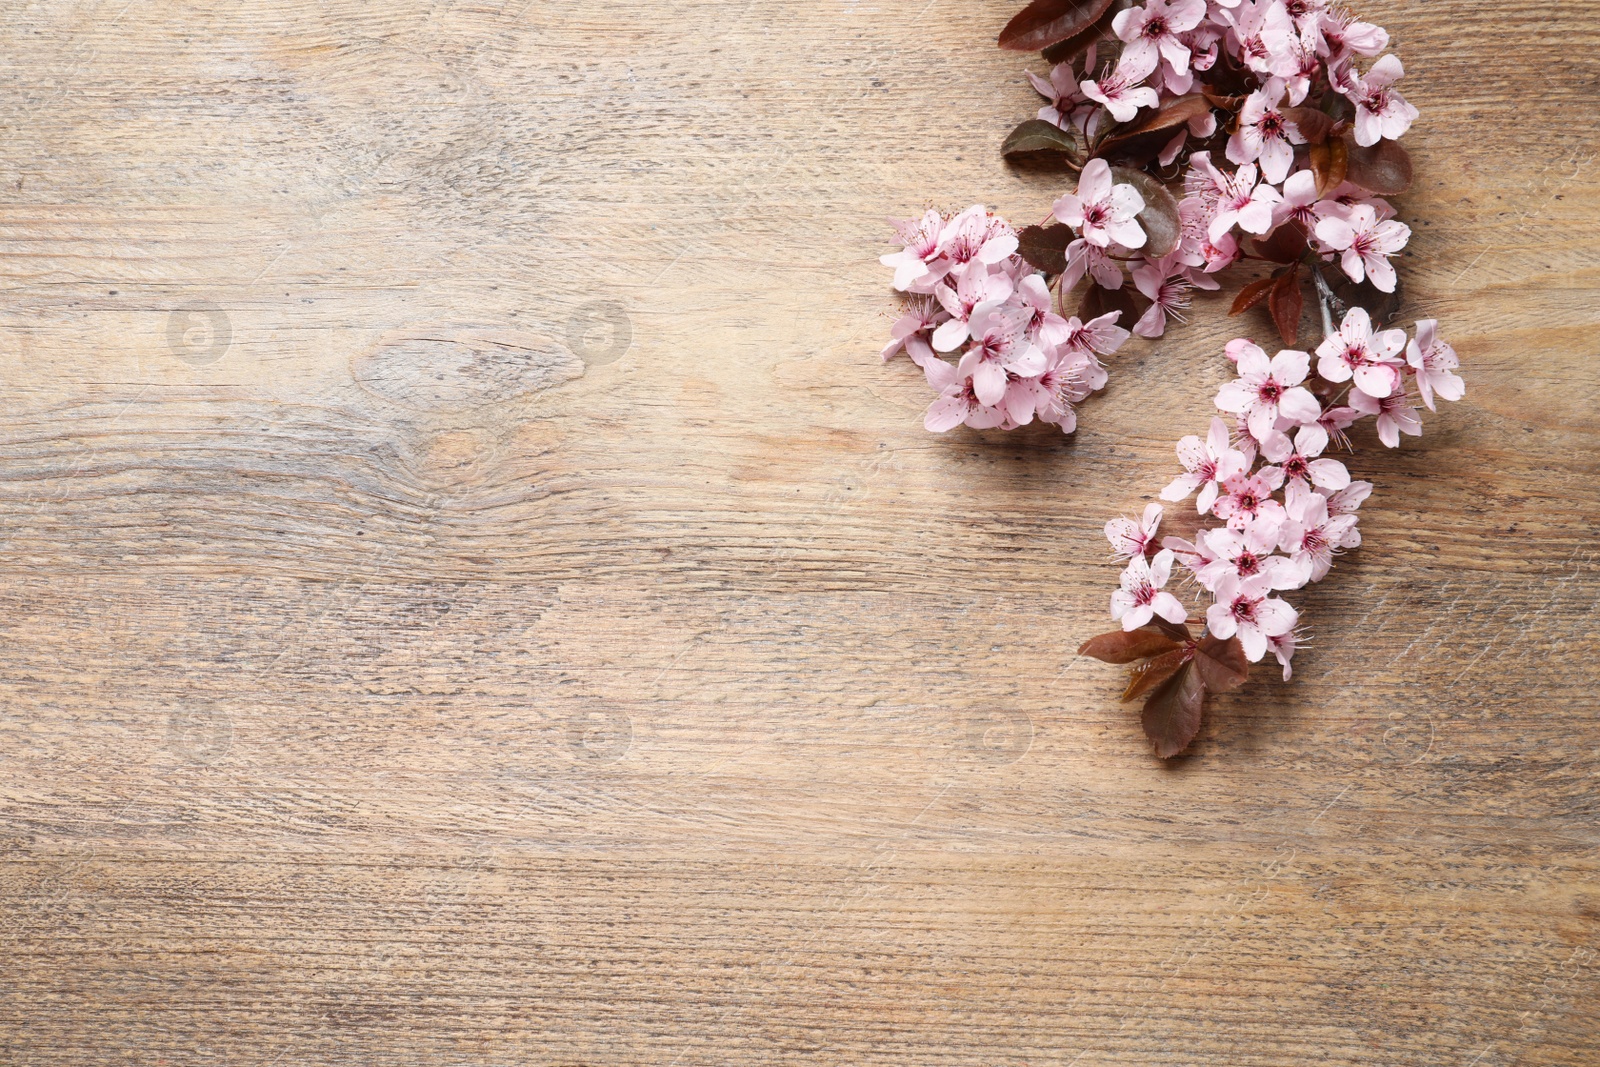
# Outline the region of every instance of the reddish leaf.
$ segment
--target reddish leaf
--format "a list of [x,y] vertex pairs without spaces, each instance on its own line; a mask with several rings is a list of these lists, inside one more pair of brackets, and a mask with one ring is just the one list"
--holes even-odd
[[1206,689],[1194,664],[1188,663],[1179,670],[1149,697],[1143,710],[1142,723],[1146,734],[1153,743],[1156,755],[1165,760],[1181,754],[1198,734],[1201,725]]
[[1404,147],[1395,141],[1384,140],[1373,146],[1365,148],[1347,144],[1348,161],[1346,178],[1352,183],[1379,196],[1393,196],[1406,192],[1413,183],[1413,167],[1408,153]]
[[1014,129],[1002,145],[1002,154],[1010,163],[1037,169],[1080,171],[1084,161],[1083,149],[1075,133],[1064,130],[1052,123],[1036,119],[1024,122]]
[[1202,93],[1212,105],[1218,108],[1234,112],[1238,112],[1242,107],[1246,97],[1242,95],[1227,95],[1219,93],[1210,87],[1202,87]]
[[1049,275],[1058,275],[1064,272],[1067,264],[1065,250],[1076,235],[1070,226],[1058,224],[1047,226],[1029,226],[1018,232],[1019,252],[1029,264]]
[[1114,311],[1121,313],[1121,318],[1115,321],[1127,328],[1138,321],[1143,314],[1135,299],[1133,286],[1125,284],[1121,289],[1107,290],[1091,283],[1080,302],[1077,314],[1082,321],[1086,322]]
[[1123,701],[1130,701],[1146,694],[1169,679],[1194,659],[1197,653],[1193,647],[1182,647],[1167,653],[1133,668],[1129,684],[1122,697]]
[[[1114,183],[1132,185],[1143,197],[1145,206],[1136,217],[1147,234],[1147,243],[1138,253],[1149,259],[1160,259],[1178,248],[1182,229],[1177,200],[1164,184],[1142,171],[1124,167],[1111,167]],[[1125,325],[1134,320],[1124,320]]]
[[1172,100],[1155,111],[1141,112],[1142,116],[1127,126],[1115,130],[1100,142],[1096,149],[1095,155],[1108,155],[1118,147],[1152,134],[1162,134],[1162,142],[1171,140],[1175,129],[1210,111],[1212,106],[1203,94],[1192,93]]
[[1111,5],[1114,0],[1034,0],[1025,9],[1013,18],[1001,32],[998,42],[1001,48],[1022,51],[1041,50],[1079,34],[1092,27]]
[[1318,197],[1323,197],[1335,189],[1345,180],[1348,164],[1348,143],[1342,138],[1336,138],[1321,144],[1310,145],[1309,160],[1316,180]]
[[1073,59],[1104,38],[1111,37],[1113,21],[1120,10],[1128,6],[1128,0],[1115,0],[1089,28],[1043,49],[1043,59],[1052,65]]
[[1282,112],[1283,117],[1294,124],[1310,144],[1324,144],[1335,127],[1335,122],[1327,113],[1312,107],[1300,106],[1285,108]]
[[1119,631],[1098,636],[1083,644],[1079,650],[1080,654],[1112,664],[1121,665],[1165,654],[1178,649],[1178,642],[1160,633],[1146,629],[1129,632]]
[[1297,342],[1304,299],[1299,277],[1298,264],[1294,264],[1277,281],[1270,292],[1269,305],[1272,316],[1285,345],[1292,346]]
[[1251,241],[1257,254],[1271,261],[1286,264],[1299,262],[1307,252],[1308,246],[1306,232],[1298,221],[1289,220],[1275,229],[1267,238],[1256,238]]
[[1243,684],[1248,679],[1249,663],[1241,643],[1237,637],[1224,641],[1214,636],[1208,635],[1197,644],[1195,666],[1206,689],[1211,693],[1227,692]]
[[1236,298],[1230,310],[1230,315],[1239,315],[1267,300],[1278,279],[1276,275],[1251,282],[1243,288]]

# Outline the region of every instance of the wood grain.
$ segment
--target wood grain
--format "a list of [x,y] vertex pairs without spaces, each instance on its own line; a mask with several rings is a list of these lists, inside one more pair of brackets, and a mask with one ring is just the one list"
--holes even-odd
[[925,387],[907,365],[876,361],[893,305],[879,264],[887,216],[987,200],[1017,219],[1042,215],[1055,183],[1001,165],[998,140],[1035,106],[1022,57],[989,47],[1015,2],[577,0],[53,0],[0,11],[0,333],[12,354],[0,393],[0,627],[0,1063],[22,1065],[598,1064],[1591,1065],[1600,1059],[1597,666],[1600,282],[1600,3],[1369,3],[1406,59],[1419,184],[1401,205],[1418,234],[1403,267],[1414,314],[1440,317],[1466,361],[1471,391],[1414,445],[1354,460],[1380,490],[1363,514],[1367,545],[1302,602],[1318,636],[1290,687],[1262,675],[1215,706],[1193,757],[1166,767],[1151,759],[1112,669],[1075,659],[1115,578],[1097,531],[1109,514],[1135,512],[1170,476],[1172,438],[1201,424],[1221,374],[1229,292],[1201,301],[1188,328],[1126,349],[1077,434],[925,435]]

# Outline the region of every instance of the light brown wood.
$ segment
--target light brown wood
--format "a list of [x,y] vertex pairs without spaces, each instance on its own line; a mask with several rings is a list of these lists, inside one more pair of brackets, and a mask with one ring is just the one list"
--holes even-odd
[[1599,4],[1370,3],[1363,11],[1393,29],[1423,119],[1410,140],[1421,180],[1401,206],[1418,233],[1403,268],[1415,314],[1440,317],[1466,362],[1470,393],[1400,452],[1363,451],[1352,462],[1380,488],[1363,514],[1368,543],[1301,601],[1318,636],[1289,687],[1268,673],[1214,706],[1194,757],[1165,767],[1151,758],[1114,669],[1074,658],[1116,580],[1098,531],[1109,514],[1134,512],[1171,477],[1173,438],[1202,424],[1223,370],[1226,293],[1162,342],[1130,344],[1077,434],[924,434],[925,387],[906,363],[877,363],[893,304],[881,266],[886,216],[985,200],[1020,220],[1042,216],[1057,183],[1004,168],[997,143],[1035,104],[1020,57],[989,46],[1017,2],[389,0],[50,0],[0,11],[0,264],[7,363],[0,428],[4,652],[0,667],[0,1061],[8,1065],[616,1064],[1589,1066],[1600,1060],[1596,568]]

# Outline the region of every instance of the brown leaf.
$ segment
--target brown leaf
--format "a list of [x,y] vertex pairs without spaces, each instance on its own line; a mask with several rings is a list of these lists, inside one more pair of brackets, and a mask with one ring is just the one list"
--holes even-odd
[[1012,19],[999,35],[998,43],[1002,48],[1021,51],[1041,50],[1079,34],[1092,27],[1111,5],[1114,0],[1034,0],[1026,8]]
[[1279,280],[1275,275],[1270,277],[1259,279],[1248,284],[1240,291],[1230,310],[1230,315],[1239,315],[1268,299],[1270,293]]
[[1144,112],[1130,124],[1113,131],[1096,146],[1095,155],[1107,156],[1120,147],[1153,134],[1160,134],[1163,143],[1172,139],[1175,129],[1210,111],[1212,106],[1203,94],[1192,93],[1172,100],[1155,111]]
[[1134,286],[1126,284],[1118,290],[1108,290],[1091,283],[1080,302],[1077,314],[1082,321],[1086,322],[1114,311],[1121,312],[1121,317],[1116,321],[1125,328],[1131,328],[1143,314],[1134,296]]
[[1123,701],[1130,701],[1146,694],[1170,678],[1195,658],[1196,653],[1193,647],[1182,647],[1132,668],[1129,684],[1122,697]]
[[1219,93],[1209,87],[1202,87],[1202,93],[1212,105],[1218,108],[1234,112],[1238,112],[1242,107],[1246,97],[1242,95],[1227,95]]
[[1413,180],[1413,167],[1408,153],[1402,145],[1395,141],[1385,140],[1371,147],[1362,147],[1347,143],[1348,161],[1347,178],[1350,182],[1376,195],[1391,196],[1402,194],[1411,187]]
[[1149,259],[1159,259],[1169,254],[1177,248],[1181,237],[1181,224],[1177,200],[1164,184],[1144,172],[1125,167],[1111,167],[1114,184],[1129,184],[1139,191],[1146,205],[1136,217],[1147,234],[1147,244],[1138,252]]
[[1180,669],[1148,698],[1142,714],[1142,722],[1146,735],[1153,743],[1156,755],[1165,760],[1182,753],[1198,734],[1201,725],[1206,689],[1193,662]]
[[1197,644],[1195,666],[1206,689],[1211,693],[1227,692],[1244,684],[1248,677],[1249,663],[1242,646],[1237,637],[1225,641],[1214,636],[1208,635]]
[[1079,654],[1113,664],[1122,665],[1168,653],[1180,647],[1178,642],[1160,633],[1145,628],[1129,632],[1119,631],[1098,636],[1084,643],[1079,650]]
[[1115,0],[1089,28],[1043,49],[1043,58],[1052,65],[1076,58],[1094,44],[1112,34],[1112,24],[1119,11],[1128,6],[1128,0]]
[[1348,143],[1342,138],[1336,138],[1320,144],[1311,144],[1309,154],[1309,160],[1315,177],[1318,197],[1323,197],[1335,189],[1345,180],[1348,164]]
[[1080,171],[1084,161],[1083,149],[1075,133],[1064,130],[1052,123],[1037,119],[1024,122],[1014,129],[1002,145],[1002,154],[1010,163],[1035,169]]
[[1065,250],[1075,236],[1071,227],[1059,224],[1047,226],[1029,226],[1018,232],[1019,252],[1029,264],[1049,275],[1059,275],[1065,271],[1067,264]]
[[1326,142],[1335,125],[1334,120],[1326,113],[1313,107],[1300,106],[1283,109],[1282,114],[1285,119],[1295,124],[1301,134],[1313,145],[1322,144]]
[[1271,261],[1284,264],[1299,262],[1308,250],[1307,233],[1298,221],[1288,220],[1265,238],[1252,238],[1252,245],[1257,254]]
[[1299,266],[1295,263],[1277,280],[1269,295],[1269,309],[1285,345],[1292,346],[1297,342],[1304,299],[1299,277]]

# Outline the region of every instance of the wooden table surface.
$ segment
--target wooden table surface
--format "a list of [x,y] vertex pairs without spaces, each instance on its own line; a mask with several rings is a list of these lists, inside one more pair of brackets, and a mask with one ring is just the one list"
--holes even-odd
[[1423,118],[1410,139],[1420,181],[1400,205],[1417,234],[1403,268],[1414,314],[1440,317],[1466,363],[1470,393],[1400,452],[1362,450],[1367,544],[1301,602],[1318,636],[1287,687],[1266,672],[1214,706],[1192,759],[1154,761],[1111,668],[1076,658],[1115,579],[1098,528],[1145,503],[1171,475],[1173,438],[1203,425],[1231,335],[1224,292],[1163,341],[1130,343],[1077,433],[925,434],[926,388],[909,364],[877,362],[890,317],[884,217],[984,200],[1023,220],[1043,214],[1060,181],[1006,170],[997,142],[1037,105],[1021,73],[1039,60],[990,45],[1018,0],[602,0],[17,0],[0,13],[0,261],[7,368],[0,390],[0,773],[0,1064],[11,1065],[1262,1065],[1592,1065],[1600,1061],[1600,724],[1596,716],[1600,404],[1600,2],[1369,4],[1363,12],[1392,28]]

